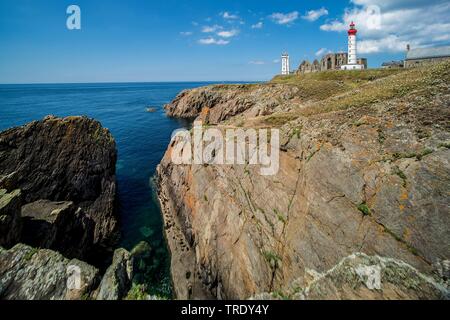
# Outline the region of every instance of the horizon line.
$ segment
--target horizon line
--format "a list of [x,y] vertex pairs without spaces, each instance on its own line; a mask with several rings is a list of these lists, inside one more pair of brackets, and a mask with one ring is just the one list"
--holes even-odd
[[78,82],[18,82],[4,83],[0,82],[0,85],[46,85],[69,84],[127,84],[160,83],[209,83],[214,82],[221,83],[219,82],[228,83],[234,83],[257,82],[266,82],[271,80],[182,80],[178,81],[174,80],[168,81],[109,81],[87,82],[82,81]]

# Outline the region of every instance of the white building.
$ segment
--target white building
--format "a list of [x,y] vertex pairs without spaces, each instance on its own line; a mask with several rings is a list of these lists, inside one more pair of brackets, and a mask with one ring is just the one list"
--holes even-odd
[[356,30],[354,22],[353,21],[350,25],[350,29],[348,31],[348,64],[344,65],[341,66],[341,70],[360,70],[364,69],[364,65],[362,64],[358,64],[357,53],[357,30]]
[[281,62],[282,66],[281,71],[281,75],[289,75],[290,73],[290,65],[289,56],[287,53],[283,53],[281,57]]

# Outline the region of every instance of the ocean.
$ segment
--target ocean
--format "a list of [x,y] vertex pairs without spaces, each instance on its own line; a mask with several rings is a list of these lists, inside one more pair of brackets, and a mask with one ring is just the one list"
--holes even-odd
[[[0,131],[13,127],[23,125],[34,120],[39,120],[50,114],[61,117],[72,115],[85,115],[101,122],[103,126],[109,129],[115,138],[118,150],[117,175],[119,208],[122,236],[120,246],[130,250],[142,240],[149,242],[157,256],[152,267],[154,277],[149,280],[151,293],[167,296],[171,296],[170,269],[169,254],[164,240],[161,213],[150,180],[168,145],[172,132],[176,129],[189,126],[186,121],[166,117],[162,106],[169,102],[182,90],[206,85],[211,83],[189,82],[191,83],[122,83],[88,84],[45,84],[23,85],[0,85]],[[155,113],[146,112],[149,107],[157,108]]]

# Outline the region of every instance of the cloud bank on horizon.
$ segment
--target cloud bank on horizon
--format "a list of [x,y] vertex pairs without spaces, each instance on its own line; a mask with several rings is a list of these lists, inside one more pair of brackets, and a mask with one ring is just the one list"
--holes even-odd
[[[361,38],[358,44],[359,53],[366,54],[385,52],[399,53],[404,52],[407,44],[414,47],[429,46],[433,44],[446,42],[450,41],[450,2],[445,0],[350,0],[341,14],[333,18],[329,17],[330,11],[325,7],[307,10],[303,15],[297,10],[289,12],[275,12],[261,16],[257,22],[253,21],[250,25],[249,30],[262,30],[269,22],[276,25],[290,27],[300,19],[311,22],[321,21],[318,29],[324,32],[334,32],[341,33],[345,32],[352,21],[356,23]],[[210,26],[205,24],[201,29],[203,33],[215,33],[215,35],[199,39],[198,43],[204,45],[226,45],[231,43],[231,39],[241,34],[241,29],[246,23],[239,14],[226,11],[220,14],[221,18],[229,24],[239,25],[227,30],[224,26],[217,24]],[[323,53],[331,51],[321,47],[316,53]],[[193,31],[184,31],[183,35],[194,35]]]
[[377,53],[385,51],[390,52],[401,52],[405,50],[407,44],[417,47],[428,46],[450,40],[450,2],[443,0],[391,0],[387,1],[379,0],[352,0],[353,7],[346,8],[341,17],[321,25],[320,29],[324,31],[337,32],[347,31],[349,24],[353,21],[361,32],[362,38],[358,45],[359,52],[363,54]]

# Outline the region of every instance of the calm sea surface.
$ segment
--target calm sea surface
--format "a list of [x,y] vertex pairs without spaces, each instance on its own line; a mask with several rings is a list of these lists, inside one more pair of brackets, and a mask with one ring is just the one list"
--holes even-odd
[[[122,235],[121,246],[130,249],[140,241],[144,240],[149,242],[156,252],[156,257],[154,267],[156,277],[152,280],[152,287],[156,289],[156,293],[169,294],[170,288],[169,257],[163,235],[161,214],[151,186],[150,180],[167,147],[172,133],[175,129],[188,126],[186,122],[166,117],[162,108],[164,104],[169,102],[182,90],[206,85],[211,83],[109,83],[107,84],[56,84],[34,85],[0,85],[0,131],[32,121],[41,119],[50,114],[62,117],[72,115],[85,115],[98,120],[111,131],[117,143],[118,153],[117,170],[119,209],[121,219]],[[156,113],[145,112],[147,107],[156,107]]]

